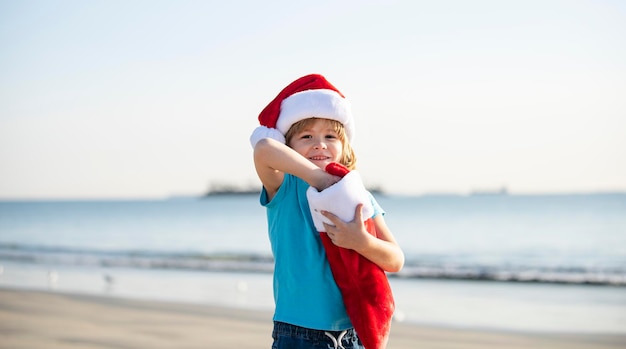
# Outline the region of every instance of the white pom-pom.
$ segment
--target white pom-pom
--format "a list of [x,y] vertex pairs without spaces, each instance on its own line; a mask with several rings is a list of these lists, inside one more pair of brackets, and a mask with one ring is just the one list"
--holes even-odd
[[255,147],[258,142],[262,139],[266,138],[270,138],[280,142],[284,144],[286,141],[284,136],[281,132],[274,128],[269,128],[265,126],[260,126],[255,129],[250,137],[250,142],[253,148]]

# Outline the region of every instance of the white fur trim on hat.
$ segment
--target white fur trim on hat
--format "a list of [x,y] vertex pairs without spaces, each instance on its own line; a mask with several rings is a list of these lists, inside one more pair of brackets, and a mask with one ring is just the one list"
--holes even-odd
[[326,89],[314,89],[296,93],[286,98],[282,101],[280,114],[276,123],[276,127],[284,136],[291,126],[297,122],[311,117],[331,119],[341,122],[344,125],[349,142],[353,141],[355,135],[353,118],[349,101],[344,98],[338,93],[332,90]]
[[319,193],[314,187],[309,187],[306,194],[314,224],[318,232],[322,232],[326,231],[323,223],[334,225],[331,221],[320,213],[323,210],[333,213],[346,223],[354,220],[356,207],[359,203],[363,204],[362,214],[364,220],[371,218],[374,213],[374,209],[367,191],[364,186],[358,171],[352,170],[339,181]]
[[258,126],[253,132],[250,137],[250,142],[253,148],[255,147],[258,142],[262,139],[266,138],[270,138],[278,141],[284,144],[286,140],[283,134],[278,130],[273,128],[269,128],[265,126]]

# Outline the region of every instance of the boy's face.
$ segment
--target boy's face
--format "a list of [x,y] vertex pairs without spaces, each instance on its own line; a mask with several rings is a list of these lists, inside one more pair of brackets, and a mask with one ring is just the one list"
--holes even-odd
[[333,128],[331,123],[323,119],[316,119],[310,126],[295,134],[291,139],[289,146],[297,152],[322,169],[325,169],[326,165],[332,162],[339,162],[341,157],[342,149],[342,143],[337,134]]

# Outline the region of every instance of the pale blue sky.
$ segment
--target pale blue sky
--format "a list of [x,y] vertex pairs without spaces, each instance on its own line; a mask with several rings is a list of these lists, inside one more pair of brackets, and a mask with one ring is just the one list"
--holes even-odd
[[292,1],[0,1],[0,199],[59,198],[153,198],[204,193],[211,182],[247,185],[257,184],[248,137],[256,125],[258,112],[287,84],[299,76],[314,72],[324,74],[351,100],[357,124],[355,145],[363,180],[395,193],[467,192],[505,187],[514,193],[626,190],[626,5],[621,1],[326,1],[296,3]]

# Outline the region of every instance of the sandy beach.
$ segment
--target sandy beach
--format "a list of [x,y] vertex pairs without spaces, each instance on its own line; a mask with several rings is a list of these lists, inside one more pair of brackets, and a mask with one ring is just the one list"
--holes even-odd
[[[79,348],[83,349],[116,348],[271,348],[271,313],[192,304],[131,300],[119,298],[9,289],[0,289],[0,348],[20,349],[25,348]],[[426,348],[539,348],[626,348],[626,336],[593,334],[519,333],[470,330],[412,325],[405,323],[394,323],[388,349]]]

